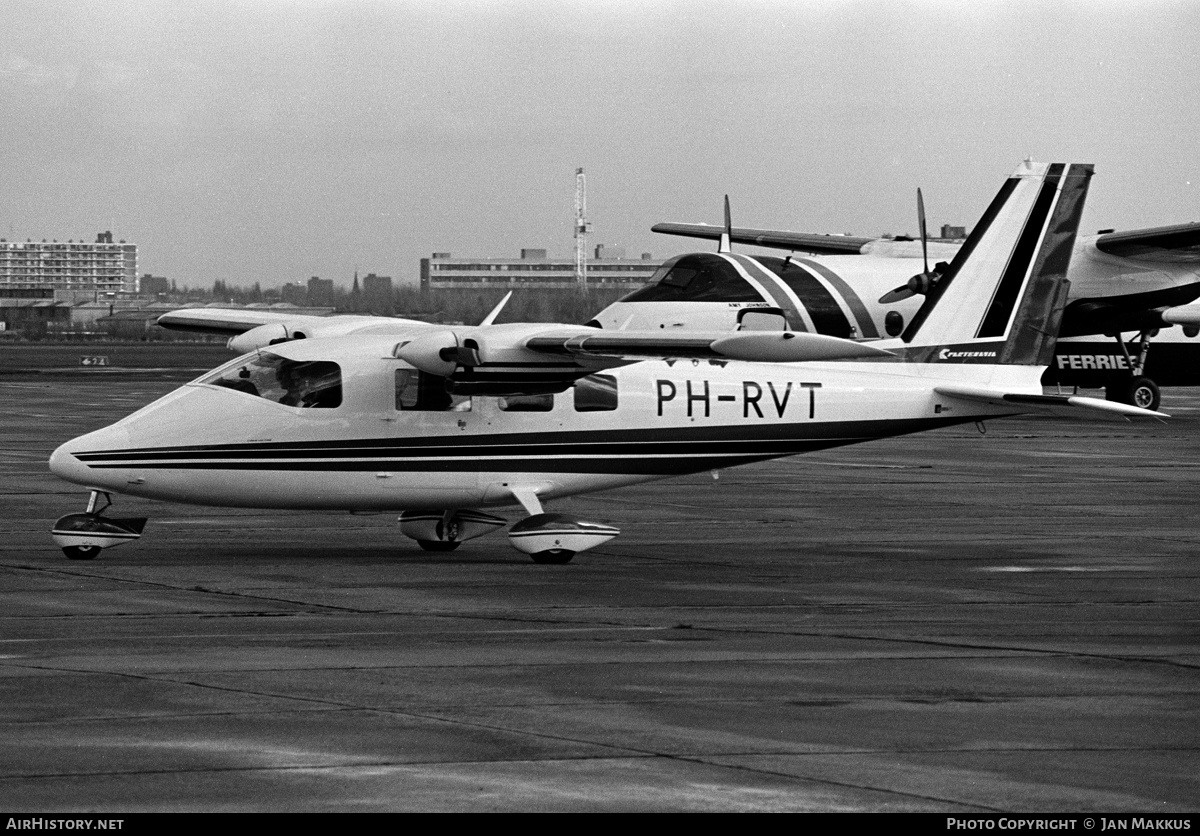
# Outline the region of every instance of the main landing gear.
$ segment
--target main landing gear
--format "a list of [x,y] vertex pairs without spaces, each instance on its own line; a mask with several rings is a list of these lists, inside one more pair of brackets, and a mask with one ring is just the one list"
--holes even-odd
[[[108,492],[92,491],[85,512],[65,515],[56,521],[52,530],[52,536],[56,544],[60,546],[68,560],[89,560],[98,556],[101,550],[139,539],[148,518],[110,518],[102,515],[112,503]],[[99,506],[102,497],[104,504]]]
[[[511,544],[520,551],[527,554],[538,564],[566,564],[577,553],[600,545],[621,533],[617,528],[607,525],[579,520],[565,514],[544,512],[535,492],[518,489],[512,493],[531,515],[512,526],[508,535]],[[400,517],[401,533],[415,540],[425,551],[446,552],[456,549],[461,542],[481,536],[507,524],[507,520],[476,510],[449,510],[434,512],[404,512]]]
[[1130,376],[1120,375],[1111,378],[1106,387],[1106,398],[1110,401],[1125,403],[1149,410],[1157,410],[1161,402],[1161,395],[1158,385],[1150,378],[1143,375],[1150,344],[1150,338],[1157,332],[1143,331],[1138,335],[1138,352],[1136,358],[1131,357],[1127,344],[1118,332],[1116,338],[1130,372]]
[[481,536],[507,524],[506,519],[474,510],[458,510],[439,512],[403,512],[400,517],[401,533],[415,540],[423,550],[434,552],[448,552],[457,548],[462,542]]

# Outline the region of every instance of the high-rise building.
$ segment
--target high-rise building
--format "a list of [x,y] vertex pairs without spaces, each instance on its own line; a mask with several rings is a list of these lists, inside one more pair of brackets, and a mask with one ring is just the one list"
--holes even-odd
[[123,241],[114,242],[112,232],[99,233],[95,242],[67,241],[16,242],[0,239],[0,287],[50,287],[64,291],[116,292],[136,293],[138,289],[137,266],[137,246]]

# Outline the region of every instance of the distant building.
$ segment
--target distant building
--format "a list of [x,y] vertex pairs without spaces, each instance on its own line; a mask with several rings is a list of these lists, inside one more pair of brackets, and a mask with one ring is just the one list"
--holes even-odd
[[334,284],[332,280],[327,280],[314,276],[308,281],[307,290],[307,304],[311,306],[328,307],[333,305],[334,289]]
[[289,282],[281,286],[280,291],[281,302],[301,307],[307,304],[308,289],[305,285]]
[[954,240],[966,238],[966,228],[962,226],[943,225],[941,228],[941,238]]
[[71,305],[55,299],[54,288],[8,288],[0,285],[0,335],[42,338],[49,330],[70,323]]
[[609,259],[625,259],[625,248],[601,244],[596,246],[594,254],[595,258],[600,260]]
[[362,279],[361,294],[359,302],[366,311],[375,314],[390,315],[394,314],[394,304],[392,278],[388,276],[381,276],[370,272]]
[[[420,288],[423,293],[433,290],[503,290],[577,290],[574,259],[549,259],[544,249],[521,249],[521,259],[481,258],[453,258],[450,253],[436,253],[420,260]],[[626,259],[619,257],[598,257],[587,262],[587,280],[589,287],[601,289],[634,290],[647,282],[660,265],[645,252],[642,259]],[[598,247],[607,254],[620,248]]]
[[376,297],[383,298],[390,298],[392,291],[392,278],[389,276],[379,276],[373,273],[369,273],[362,279],[362,290],[363,294],[370,298]]
[[154,276],[147,273],[142,276],[138,282],[138,291],[142,296],[155,297],[161,294],[168,294],[171,292],[170,281],[167,277]]
[[12,242],[0,238],[0,289],[16,287],[48,287],[72,291],[136,293],[138,289],[137,272],[137,246],[124,241],[114,242],[111,232],[101,232],[93,243],[70,241]]

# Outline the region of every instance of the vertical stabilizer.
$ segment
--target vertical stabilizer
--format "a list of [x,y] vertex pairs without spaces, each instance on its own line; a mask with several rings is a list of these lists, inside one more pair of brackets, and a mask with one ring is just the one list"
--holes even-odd
[[910,362],[1045,365],[1050,363],[1069,286],[1065,278],[1094,166],[1087,164],[1037,163],[1026,160],[1006,182],[929,296],[901,338],[908,346],[905,356]]

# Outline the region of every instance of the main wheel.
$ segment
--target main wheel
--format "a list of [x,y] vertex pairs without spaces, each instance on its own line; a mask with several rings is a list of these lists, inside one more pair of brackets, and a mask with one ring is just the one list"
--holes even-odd
[[436,552],[447,552],[452,551],[460,545],[459,541],[420,540],[419,540],[417,540],[418,545],[425,551]]
[[575,552],[565,549],[551,549],[540,552],[534,553],[530,555],[534,562],[540,564],[567,564],[573,557]]
[[1157,410],[1161,402],[1161,395],[1158,385],[1148,377],[1137,377],[1132,380],[1129,386],[1129,403],[1144,409]]
[[82,546],[67,546],[62,549],[67,558],[73,560],[91,560],[98,556],[101,550],[100,546],[90,545]]
[[1124,403],[1152,410],[1157,410],[1161,402],[1161,395],[1158,385],[1150,378],[1140,376],[1129,380],[1118,380],[1106,385],[1106,400]]

